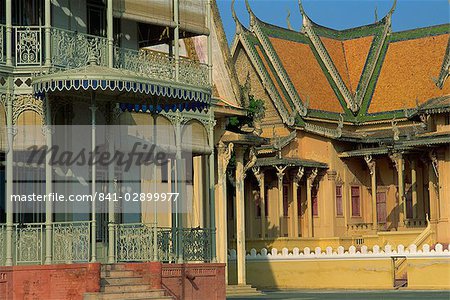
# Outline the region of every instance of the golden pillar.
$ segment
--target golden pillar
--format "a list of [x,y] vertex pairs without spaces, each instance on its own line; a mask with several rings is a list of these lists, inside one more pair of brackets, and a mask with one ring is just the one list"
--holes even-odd
[[412,157],[411,164],[411,182],[412,198],[413,216],[414,220],[418,218],[418,204],[417,185],[417,167],[416,160]]
[[376,163],[374,159],[373,159],[371,155],[366,155],[364,158],[369,169],[369,170],[371,177],[371,185],[372,207],[372,223],[373,229],[377,231],[378,230],[377,215],[377,195],[376,174]]
[[313,237],[313,216],[312,205],[313,207],[312,198],[312,190],[314,183],[315,179],[317,176],[318,172],[317,168],[316,168],[312,170],[307,179],[307,208],[308,228],[308,237]]
[[266,235],[266,222],[265,201],[265,187],[264,172],[261,172],[260,167],[253,167],[252,170],[258,182],[260,196],[259,194],[260,206],[260,217],[261,217],[260,222],[261,230],[260,228],[261,238],[264,239]]
[[244,190],[244,155],[245,149],[241,147],[237,147],[235,150],[236,166],[236,229],[237,263],[237,281],[238,285],[246,285],[246,273],[245,258],[246,254],[245,245],[245,213]]
[[397,152],[390,155],[390,157],[397,171],[398,183],[398,197],[399,217],[398,226],[403,228],[406,215],[406,203],[404,195],[404,160],[402,154]]
[[282,167],[278,166],[275,166],[276,170],[277,170],[278,184],[278,208],[279,232],[279,237],[283,237],[284,235],[285,228],[283,228],[284,213],[283,192],[283,178],[285,174],[284,171],[286,170],[287,166]]
[[[217,258],[219,263],[227,263],[227,248],[228,250],[227,241],[227,182],[226,173],[227,167],[232,155],[233,149],[233,142],[226,145],[220,141],[218,148],[217,194],[216,218],[217,222],[217,239],[216,248]],[[225,272],[226,278],[227,280],[227,272]]]
[[300,182],[304,174],[304,168],[299,166],[298,170],[293,179],[293,228],[293,234],[295,238],[299,237],[299,227],[298,200],[299,202],[298,195],[298,188],[300,184]]

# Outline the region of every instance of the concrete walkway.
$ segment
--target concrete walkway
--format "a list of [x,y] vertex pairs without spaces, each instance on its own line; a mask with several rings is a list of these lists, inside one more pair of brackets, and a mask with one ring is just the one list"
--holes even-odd
[[264,296],[242,297],[228,297],[227,299],[239,300],[264,299],[308,300],[326,300],[331,299],[354,300],[366,300],[370,299],[385,300],[394,300],[403,299],[412,300],[416,299],[421,300],[431,299],[436,300],[450,300],[450,291],[411,291],[407,290],[385,291],[328,291],[324,290],[318,291],[298,291],[289,290],[285,291],[264,291],[265,295]]

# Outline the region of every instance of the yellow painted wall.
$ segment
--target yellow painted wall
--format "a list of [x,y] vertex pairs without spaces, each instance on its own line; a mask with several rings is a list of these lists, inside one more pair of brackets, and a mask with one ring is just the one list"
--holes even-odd
[[408,289],[429,289],[450,290],[450,258],[408,258],[407,263]]
[[[391,259],[367,259],[363,260],[310,260],[268,262],[264,261],[252,262],[247,262],[247,283],[259,288],[285,288],[308,289],[391,289],[393,285],[392,264]],[[235,263],[229,264],[229,283],[236,283]]]

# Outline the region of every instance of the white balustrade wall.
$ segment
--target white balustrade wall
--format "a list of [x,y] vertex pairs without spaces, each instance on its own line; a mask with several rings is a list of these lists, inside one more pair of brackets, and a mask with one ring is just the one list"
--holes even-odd
[[[332,247],[328,247],[324,250],[319,247],[312,249],[305,247],[302,253],[299,248],[294,248],[291,252],[287,248],[283,248],[280,253],[275,247],[270,252],[264,248],[258,253],[256,249],[251,249],[250,254],[246,254],[247,261],[275,261],[298,260],[321,259],[370,259],[379,258],[402,257],[410,258],[421,257],[446,257],[450,258],[450,244],[445,250],[442,244],[436,244],[433,250],[427,243],[423,245],[422,249],[417,249],[416,245],[413,244],[408,247],[399,244],[396,249],[390,245],[386,245],[383,249],[377,245],[373,246],[372,250],[369,250],[367,246],[361,246],[360,251],[354,246],[350,246],[347,252],[342,246],[341,246],[334,250]],[[228,259],[232,261],[236,259],[236,250],[232,248],[229,252]]]

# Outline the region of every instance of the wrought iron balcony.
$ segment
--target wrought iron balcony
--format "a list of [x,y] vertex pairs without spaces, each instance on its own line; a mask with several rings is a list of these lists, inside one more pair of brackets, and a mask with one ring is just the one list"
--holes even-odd
[[[163,262],[176,262],[176,237],[181,236],[183,245],[181,247],[185,262],[212,262],[212,238],[214,230],[206,228],[178,228],[158,227],[154,224],[130,223],[126,224],[115,224],[114,255],[115,261],[122,262],[151,261],[155,260]],[[52,239],[52,263],[77,263],[90,261],[91,257],[92,241],[91,237],[93,221],[75,221],[73,222],[53,222],[51,231]],[[44,264],[46,250],[45,237],[46,233],[46,223],[13,224],[13,261],[15,265]],[[5,265],[7,243],[5,224],[0,224],[0,266]]]
[[[17,68],[29,68],[45,66],[49,68],[49,72],[55,72],[85,67],[94,59],[99,66],[107,66],[109,61],[108,40],[103,37],[95,36],[53,27],[50,32],[50,65],[44,63],[46,57],[45,48],[45,28],[41,26],[12,26],[12,45],[6,45],[6,26],[0,24],[0,64],[7,64],[6,50],[9,46],[11,50],[11,66]],[[135,50],[119,47],[115,47],[113,53],[113,68],[122,69],[141,77],[152,80],[174,82],[178,79],[179,83],[200,87],[209,87],[207,65],[187,58],[182,57],[178,62],[178,76],[176,76],[177,64],[174,58],[165,53],[153,51],[147,49]]]

